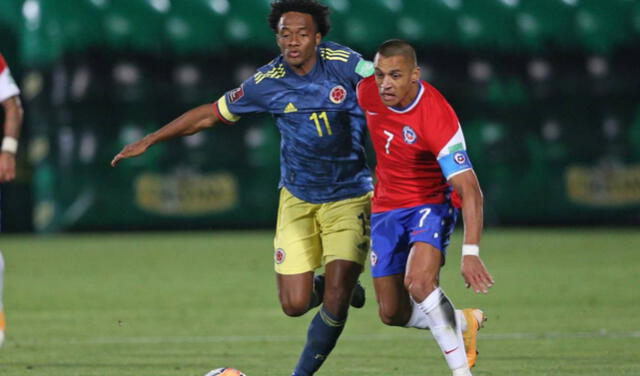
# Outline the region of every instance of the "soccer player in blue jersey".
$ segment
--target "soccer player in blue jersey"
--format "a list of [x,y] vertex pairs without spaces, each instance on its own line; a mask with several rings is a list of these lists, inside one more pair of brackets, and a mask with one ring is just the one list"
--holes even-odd
[[[157,142],[192,134],[222,123],[234,124],[244,114],[267,112],[273,115],[281,136],[281,154],[280,200],[274,246],[274,259],[280,303],[284,312],[290,316],[300,316],[321,302],[322,306],[312,320],[308,330],[307,341],[293,375],[298,376],[314,375],[335,346],[346,322],[349,305],[357,307],[364,305],[364,292],[357,282],[369,249],[369,220],[372,185],[370,173],[365,161],[364,143],[366,125],[356,99],[356,83],[373,73],[372,63],[362,59],[359,54],[346,47],[322,40],[329,30],[328,8],[312,0],[279,0],[272,3],[269,24],[274,31],[281,55],[262,67],[239,87],[229,91],[212,104],[206,104],[192,109],[160,129],[125,147],[112,161],[113,167],[122,159],[140,155]],[[325,276],[314,276],[314,271],[324,264]]]

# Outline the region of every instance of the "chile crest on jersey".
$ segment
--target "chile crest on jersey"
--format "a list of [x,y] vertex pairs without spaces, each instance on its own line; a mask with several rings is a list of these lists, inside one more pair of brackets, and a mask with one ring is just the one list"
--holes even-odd
[[413,128],[409,125],[405,125],[403,128],[403,138],[405,143],[408,144],[412,144],[416,142],[417,140],[417,135]]

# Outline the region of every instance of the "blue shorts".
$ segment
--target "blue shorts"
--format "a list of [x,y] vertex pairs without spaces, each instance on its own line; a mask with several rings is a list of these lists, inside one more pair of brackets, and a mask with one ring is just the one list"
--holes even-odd
[[416,242],[425,242],[439,249],[443,255],[443,261],[446,254],[446,249],[450,241],[450,236],[453,232],[459,210],[448,204],[424,205],[411,208],[393,210],[385,212],[372,214],[371,219],[371,271],[374,278],[397,274],[404,274],[408,257],[412,244]]

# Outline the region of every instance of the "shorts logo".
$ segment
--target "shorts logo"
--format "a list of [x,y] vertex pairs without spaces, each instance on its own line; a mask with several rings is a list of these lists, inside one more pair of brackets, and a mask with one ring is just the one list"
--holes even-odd
[[242,86],[239,87],[230,91],[229,93],[229,97],[230,103],[234,103],[238,100],[242,98],[244,95],[244,91]]
[[456,152],[453,157],[454,161],[458,164],[461,165],[465,163],[466,162],[466,158],[464,154],[465,153],[457,152]]
[[370,262],[372,267],[373,267],[377,264],[378,258],[377,254],[373,251],[372,251],[370,255]]
[[408,144],[412,144],[416,142],[417,138],[417,136],[415,132],[411,126],[407,125],[403,127],[403,134],[404,142]]
[[329,98],[334,104],[338,104],[343,103],[347,95],[347,91],[346,90],[343,86],[339,85],[332,88],[329,95]]
[[284,261],[286,257],[286,253],[285,252],[282,248],[278,248],[275,252],[274,257],[276,264],[282,264]]

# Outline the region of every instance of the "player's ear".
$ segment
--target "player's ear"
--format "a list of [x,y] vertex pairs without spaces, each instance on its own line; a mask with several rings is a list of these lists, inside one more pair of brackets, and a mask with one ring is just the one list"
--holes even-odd
[[416,66],[413,70],[412,72],[411,79],[413,83],[417,83],[420,79],[421,75],[421,70],[419,66]]
[[318,45],[321,43],[322,38],[322,34],[320,32],[316,32],[315,37],[315,44]]

